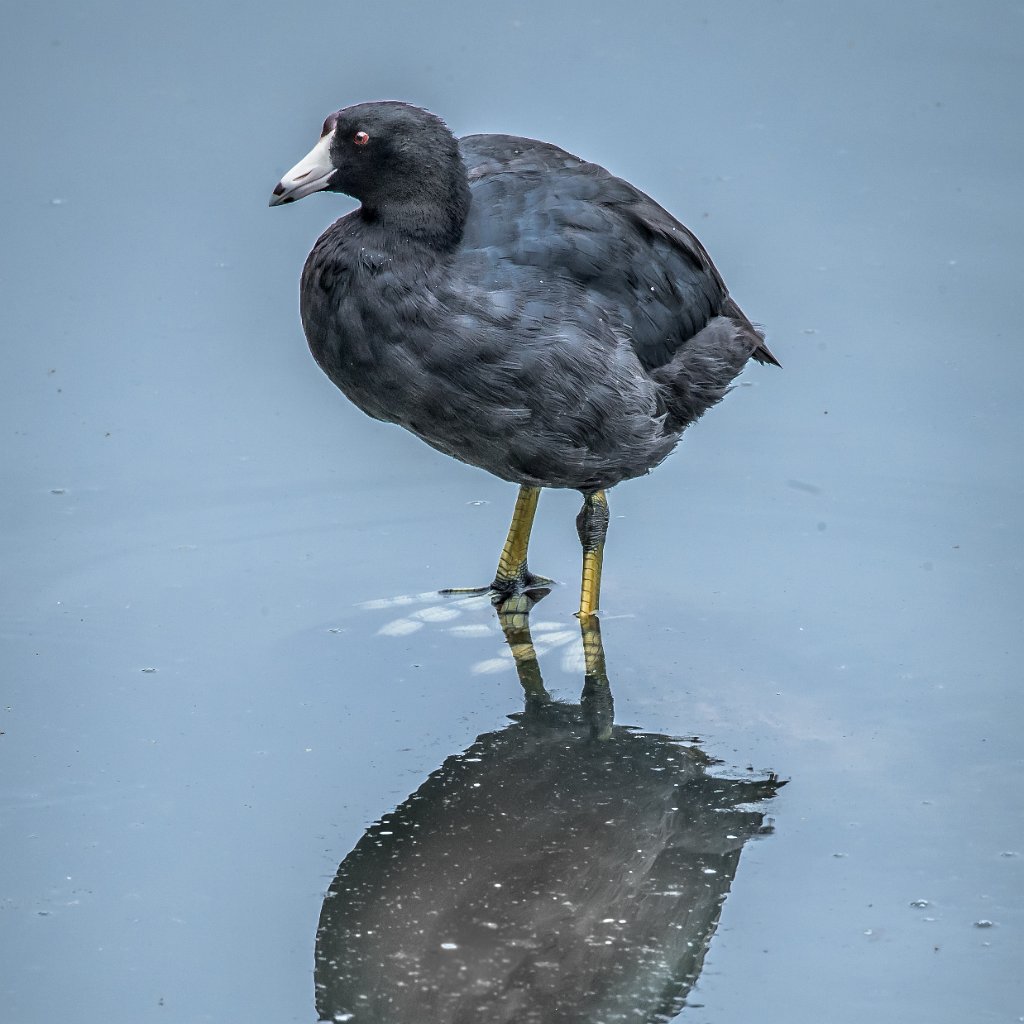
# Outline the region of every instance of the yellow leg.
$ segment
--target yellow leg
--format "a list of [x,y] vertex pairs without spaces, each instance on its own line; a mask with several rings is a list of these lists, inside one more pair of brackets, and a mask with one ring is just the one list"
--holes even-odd
[[529,572],[527,564],[528,546],[541,488],[522,485],[519,490],[507,538],[500,557],[492,589],[504,593],[513,592],[529,586],[537,586],[552,582],[544,578],[535,576]]
[[583,550],[583,564],[579,615],[581,619],[592,615],[598,610],[599,604],[604,545],[609,516],[608,504],[604,491],[597,491],[586,495],[583,507],[577,519],[577,527]]
[[462,588],[448,588],[441,591],[442,595],[477,595],[492,592],[494,601],[500,601],[502,597],[544,587],[552,583],[550,579],[530,573],[527,564],[528,545],[541,488],[522,485],[519,491],[508,534],[499,561],[494,581],[488,587]]

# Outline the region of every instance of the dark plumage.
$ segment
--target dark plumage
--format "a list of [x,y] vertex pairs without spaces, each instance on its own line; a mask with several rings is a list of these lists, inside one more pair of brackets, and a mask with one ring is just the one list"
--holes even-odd
[[[650,471],[672,451],[683,429],[722,398],[749,358],[775,363],[761,336],[729,296],[722,278],[696,237],[638,188],[548,143],[502,135],[474,135],[457,141],[439,118],[418,108],[393,101],[349,107],[328,117],[320,144],[275,189],[272,206],[321,190],[345,192],[361,201],[361,208],[335,222],[316,242],[302,273],[300,316],[312,353],[329,378],[369,416],[403,425],[438,450],[522,486],[576,488],[589,495]],[[521,582],[528,581],[523,547]]]

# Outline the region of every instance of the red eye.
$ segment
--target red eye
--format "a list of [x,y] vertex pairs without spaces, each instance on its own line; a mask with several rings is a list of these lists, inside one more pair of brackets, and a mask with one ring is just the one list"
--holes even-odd
[[369,141],[369,135],[363,131],[359,131],[354,134],[353,139],[354,144],[360,146],[365,146]]

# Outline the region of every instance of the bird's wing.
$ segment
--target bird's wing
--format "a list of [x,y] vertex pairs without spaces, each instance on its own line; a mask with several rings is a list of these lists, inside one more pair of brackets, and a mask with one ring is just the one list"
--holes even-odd
[[473,203],[464,236],[467,250],[489,252],[497,265],[502,261],[553,275],[580,287],[628,334],[638,358],[648,370],[665,364],[714,317],[724,315],[746,319],[729,297],[721,276],[697,238],[649,197],[625,181],[550,144],[511,136],[480,135],[463,138],[460,144],[469,175]]

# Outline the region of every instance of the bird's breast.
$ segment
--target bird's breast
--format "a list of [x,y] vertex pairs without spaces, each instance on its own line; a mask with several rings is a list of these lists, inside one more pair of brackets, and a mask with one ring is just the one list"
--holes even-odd
[[438,355],[446,339],[444,311],[436,296],[436,276],[421,266],[414,272],[385,250],[363,246],[339,253],[318,255],[315,249],[304,271],[301,298],[302,323],[312,355],[324,372],[353,402],[371,416],[408,426],[418,407],[430,400],[431,380],[443,361]]

